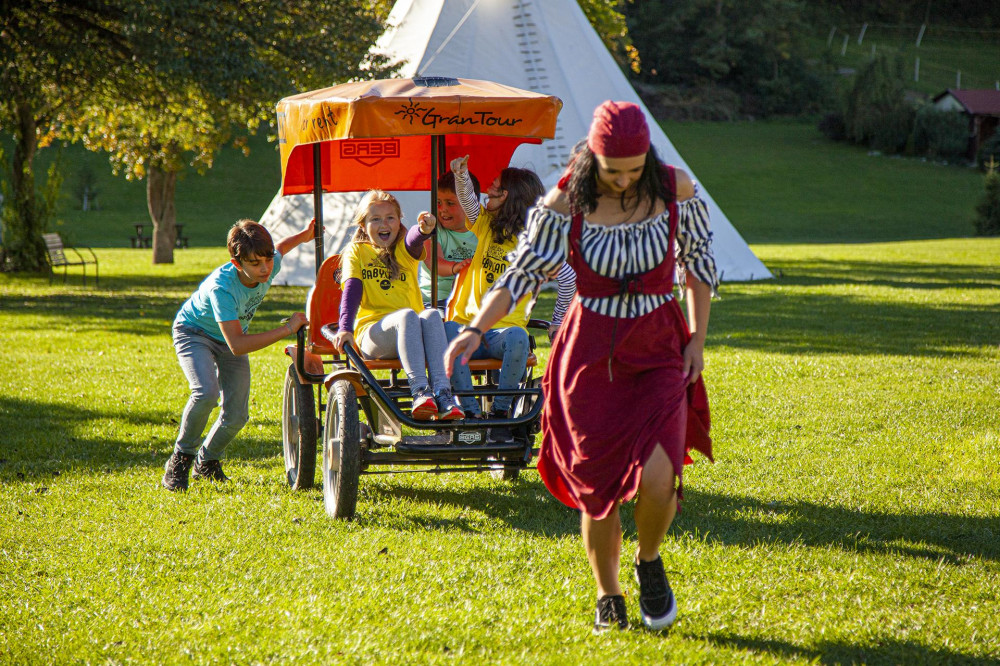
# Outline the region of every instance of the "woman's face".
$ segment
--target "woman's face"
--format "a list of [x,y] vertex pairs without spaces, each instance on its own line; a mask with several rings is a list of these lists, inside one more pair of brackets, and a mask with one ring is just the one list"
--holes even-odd
[[646,153],[634,156],[613,158],[595,154],[595,160],[597,168],[598,189],[608,194],[622,195],[632,189],[641,177],[646,161]]
[[365,230],[372,243],[379,247],[386,248],[390,247],[400,232],[401,222],[394,205],[389,202],[379,202],[371,205],[365,218],[364,223]]

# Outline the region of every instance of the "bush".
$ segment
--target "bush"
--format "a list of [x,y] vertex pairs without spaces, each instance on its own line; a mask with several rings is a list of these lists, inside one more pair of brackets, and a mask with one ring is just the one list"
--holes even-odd
[[858,74],[853,86],[846,95],[844,119],[847,137],[856,143],[866,144],[874,149],[889,153],[901,152],[905,147],[911,135],[914,111],[906,101],[902,59],[898,58],[892,59],[880,54],[874,59]]
[[1000,174],[995,169],[991,169],[984,178],[984,193],[983,197],[976,207],[977,216],[974,221],[976,235],[983,236],[1000,236]]
[[913,130],[913,145],[915,154],[928,156],[932,158],[946,160],[950,162],[963,162],[967,160],[969,145],[969,135],[968,120],[964,114],[954,111],[941,111],[930,105],[925,105],[916,111]]
[[982,143],[977,159],[980,168],[987,169],[987,165],[991,159],[996,163],[1000,165],[1000,129],[998,129],[991,137]]

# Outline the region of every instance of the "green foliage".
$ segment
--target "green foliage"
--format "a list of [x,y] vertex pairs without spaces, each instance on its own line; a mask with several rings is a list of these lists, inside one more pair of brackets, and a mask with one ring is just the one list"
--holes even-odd
[[732,0],[686,0],[668,3],[638,0],[625,6],[630,34],[640,56],[642,66],[637,78],[647,83],[692,86],[711,84],[731,89],[746,100],[744,112],[753,114],[800,113],[819,110],[830,96],[828,71],[820,62],[813,68],[805,62],[806,46],[801,37],[810,32],[804,18],[805,4],[788,0],[754,0],[747,2]]
[[953,111],[941,111],[928,103],[917,109],[914,120],[913,133],[913,150],[916,155],[927,155],[932,158],[958,163],[966,161],[969,148],[969,135],[968,118],[964,114]]
[[[384,10],[383,2],[360,3],[349,0],[298,0],[294,3],[262,3],[249,0],[119,0],[81,5],[71,0],[25,0],[0,14],[0,88],[13,92],[0,98],[0,120],[15,131],[15,162],[14,191],[33,189],[32,163],[35,151],[59,133],[109,153],[116,168],[130,177],[142,178],[154,170],[168,186],[150,188],[149,209],[156,224],[165,219],[168,233],[172,228],[172,184],[176,173],[188,165],[207,169],[219,147],[231,141],[245,144],[246,136],[271,119],[274,102],[287,95],[340,80],[382,74],[388,66],[381,58],[368,55],[368,47],[383,28],[377,15]],[[39,260],[40,228],[26,203],[34,194],[16,195],[14,205],[20,210],[17,233],[33,240],[34,259],[26,255],[21,264]],[[156,259],[171,260],[172,243],[155,243]]]
[[974,223],[976,235],[983,236],[1000,236],[1000,174],[995,168],[989,170],[984,179],[984,192],[980,201],[976,206],[976,216]]
[[979,153],[977,159],[979,166],[984,169],[989,169],[988,165],[991,160],[996,163],[1000,164],[1000,131],[996,131],[992,136],[981,144]]
[[867,145],[876,150],[889,153],[901,152],[906,146],[912,131],[914,111],[905,98],[905,86],[901,60],[879,54],[857,75],[853,86],[846,95],[844,117],[847,136],[852,141]]
[[586,17],[610,52],[624,69],[637,72],[639,68],[638,55],[629,35],[625,17],[620,11],[622,0],[577,0]]

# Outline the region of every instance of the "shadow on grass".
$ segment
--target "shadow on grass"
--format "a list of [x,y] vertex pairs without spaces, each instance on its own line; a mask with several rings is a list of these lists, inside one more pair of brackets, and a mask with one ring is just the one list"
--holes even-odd
[[[0,483],[30,482],[74,470],[84,470],[94,473],[106,473],[134,467],[162,466],[169,448],[169,444],[137,441],[101,436],[81,437],[77,433],[102,422],[109,423],[109,416],[106,412],[53,403],[43,403],[0,395],[0,432],[5,433],[3,446],[0,450]],[[162,423],[162,419],[146,413],[116,414],[113,419],[115,429],[141,428]]]
[[500,488],[477,488],[458,490],[445,487],[431,489],[377,486],[365,487],[365,476],[361,480],[358,523],[405,530],[435,529],[444,531],[457,530],[477,533],[482,531],[482,521],[474,518],[465,519],[461,514],[458,518],[429,519],[422,515],[365,513],[365,506],[396,500],[433,505],[446,504],[459,509],[468,509],[483,513],[517,530],[553,538],[579,534],[579,513],[565,507],[550,496],[544,485],[534,472],[526,472],[534,478],[524,478],[524,471],[521,478]]
[[[785,275],[762,289],[740,287],[724,297],[725,301],[713,310],[709,344],[790,354],[806,353],[959,356],[971,354],[958,347],[993,346],[1000,323],[1000,307],[993,305],[943,303],[939,304],[909,303],[902,299],[889,302],[863,292],[834,294],[808,288],[833,285],[882,286],[904,289],[925,289],[996,290],[1000,283],[1000,272],[976,270],[963,266],[934,266],[905,263],[854,263],[843,265],[827,262],[804,262],[783,262]],[[786,288],[796,289],[791,295]]]
[[683,512],[675,522],[671,532],[691,535],[710,543],[747,547],[772,544],[817,547],[838,547],[848,551],[918,558],[960,566],[975,557],[996,561],[1000,559],[1000,542],[996,540],[997,519],[941,513],[912,514],[863,511],[802,501],[766,502],[749,497],[705,493],[686,488]]
[[859,645],[845,642],[821,641],[814,647],[799,646],[784,641],[745,637],[729,633],[711,633],[702,637],[718,647],[743,650],[755,653],[769,653],[784,659],[797,659],[826,665],[865,664],[949,664],[969,666],[984,666],[997,663],[996,659],[967,655],[928,647],[912,641],[881,640],[871,645]]
[[[138,335],[170,335],[170,326],[164,326],[164,320],[172,322],[177,312],[190,293],[197,287],[198,281],[182,287],[169,287],[183,290],[167,295],[157,295],[141,291],[138,281],[128,280],[128,289],[119,292],[87,291],[54,291],[41,294],[0,294],[0,311],[7,315],[25,315],[35,317],[63,318],[76,325],[78,316],[83,320],[96,320],[102,330]],[[269,321],[268,328],[278,326],[277,319],[291,311],[303,311],[305,292],[301,288],[273,287],[268,293],[258,316],[258,324],[251,331],[262,330],[260,321]],[[160,290],[165,291],[169,288],[164,286]]]

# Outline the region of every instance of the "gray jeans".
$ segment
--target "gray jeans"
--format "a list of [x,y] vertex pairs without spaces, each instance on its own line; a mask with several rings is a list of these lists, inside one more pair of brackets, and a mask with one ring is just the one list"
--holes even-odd
[[[374,359],[399,359],[408,378],[412,396],[430,385],[435,392],[450,388],[450,382],[446,374],[443,360],[447,342],[441,313],[434,309],[427,309],[418,314],[413,309],[401,309],[386,316],[368,328],[357,341],[363,356]],[[431,378],[428,383],[428,371]]]
[[[216,341],[198,328],[185,325],[176,325],[173,329],[173,341],[180,365],[189,383],[191,394],[182,415],[175,451],[192,455],[197,453],[201,460],[219,460],[225,449],[249,419],[250,367],[247,355],[234,355],[226,343]],[[206,437],[202,437],[212,411],[219,402],[220,394],[222,399],[221,408],[217,419]]]

